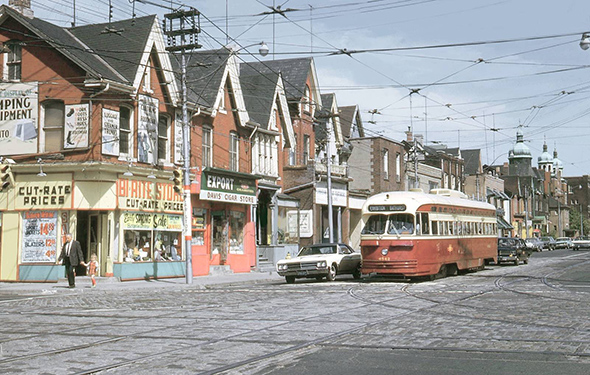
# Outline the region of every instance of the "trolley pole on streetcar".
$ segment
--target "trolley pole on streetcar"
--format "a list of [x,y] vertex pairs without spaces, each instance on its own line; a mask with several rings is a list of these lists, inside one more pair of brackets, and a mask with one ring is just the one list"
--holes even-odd
[[[183,156],[183,235],[185,243],[186,263],[186,283],[191,284],[193,280],[192,261],[192,234],[191,230],[192,222],[191,194],[190,189],[190,127],[188,118],[186,76],[186,60],[185,51],[202,47],[196,43],[198,33],[200,32],[199,11],[193,8],[187,10],[181,10],[171,13],[165,14],[163,24],[164,32],[167,37],[168,46],[167,50],[173,53],[180,52],[181,80],[182,132],[183,140],[182,144]],[[174,26],[174,21],[178,21],[178,25]]]

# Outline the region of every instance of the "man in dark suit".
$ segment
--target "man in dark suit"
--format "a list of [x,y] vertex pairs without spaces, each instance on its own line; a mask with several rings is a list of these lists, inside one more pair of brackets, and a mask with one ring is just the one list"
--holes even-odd
[[66,272],[68,280],[69,288],[75,288],[75,275],[74,271],[76,266],[77,266],[84,261],[83,255],[80,243],[76,240],[72,240],[72,236],[70,232],[66,236],[66,243],[63,245],[61,253],[58,259],[60,265],[62,260],[66,268]]

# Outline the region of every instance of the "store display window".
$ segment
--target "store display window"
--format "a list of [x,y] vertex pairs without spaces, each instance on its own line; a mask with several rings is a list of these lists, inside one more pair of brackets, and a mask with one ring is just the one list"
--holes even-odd
[[182,216],[177,215],[150,213],[139,213],[125,212],[122,217],[124,235],[123,252],[124,262],[179,261],[183,259],[181,236],[182,222]]
[[205,237],[207,214],[207,209],[197,209],[193,209],[192,226],[192,245],[201,246],[205,245]]
[[230,221],[229,219],[230,227],[230,244],[229,249],[231,254],[244,254],[244,239],[245,213],[238,211],[230,211]]

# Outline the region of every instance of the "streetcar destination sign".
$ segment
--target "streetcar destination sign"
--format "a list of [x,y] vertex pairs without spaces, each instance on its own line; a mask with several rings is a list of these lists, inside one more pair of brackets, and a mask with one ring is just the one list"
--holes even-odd
[[376,212],[395,211],[405,211],[406,209],[406,205],[402,204],[398,204],[400,205],[370,205],[369,207],[369,211],[372,212]]

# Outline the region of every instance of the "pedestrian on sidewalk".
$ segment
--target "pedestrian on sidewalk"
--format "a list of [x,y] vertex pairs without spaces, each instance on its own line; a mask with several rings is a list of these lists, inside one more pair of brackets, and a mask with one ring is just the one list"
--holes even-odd
[[66,273],[68,280],[69,288],[75,288],[75,267],[82,263],[83,265],[83,255],[80,243],[77,241],[72,239],[72,234],[68,233],[66,236],[66,243],[63,245],[61,253],[58,259],[59,264],[64,264]]
[[85,264],[87,268],[87,272],[89,276],[90,274],[92,284],[92,288],[96,287],[97,282],[96,281],[95,277],[98,276],[98,272],[99,266],[97,260],[97,255],[93,253],[91,257],[89,262]]

